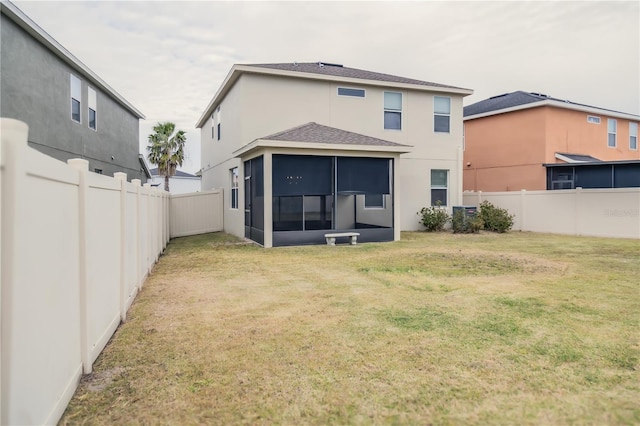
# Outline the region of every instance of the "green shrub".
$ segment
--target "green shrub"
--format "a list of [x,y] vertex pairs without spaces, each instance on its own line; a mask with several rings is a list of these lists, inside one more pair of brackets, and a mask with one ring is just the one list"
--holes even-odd
[[420,223],[425,227],[427,232],[442,231],[447,223],[451,219],[446,210],[438,204],[437,206],[425,207],[420,210],[417,214],[421,217]]
[[514,221],[514,215],[510,215],[506,209],[497,207],[487,201],[483,201],[480,205],[480,211],[479,216],[482,220],[484,225],[484,229],[492,232],[503,233],[508,231],[512,228]]
[[477,214],[472,217],[465,217],[464,211],[457,211],[453,214],[452,221],[452,227],[454,233],[478,233],[482,229],[484,224],[482,218]]

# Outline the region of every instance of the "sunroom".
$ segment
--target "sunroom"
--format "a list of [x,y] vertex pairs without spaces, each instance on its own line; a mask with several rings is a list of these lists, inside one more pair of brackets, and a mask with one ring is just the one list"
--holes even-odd
[[[256,140],[233,153],[241,159],[244,182],[244,236],[266,247],[314,244],[324,244],[326,233],[358,232],[358,242],[378,242],[399,240],[400,234],[397,191],[399,155],[411,151],[409,146],[313,123],[307,124]],[[338,241],[347,242],[346,238]]]

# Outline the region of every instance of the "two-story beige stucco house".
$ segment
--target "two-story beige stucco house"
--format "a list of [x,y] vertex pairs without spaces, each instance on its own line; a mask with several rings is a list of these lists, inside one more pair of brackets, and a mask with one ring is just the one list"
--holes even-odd
[[226,232],[251,239],[266,247],[289,245],[325,243],[325,233],[335,231],[360,233],[359,241],[391,241],[400,239],[400,230],[420,230],[418,211],[423,207],[440,203],[448,208],[462,202],[463,97],[472,94],[472,90],[351,68],[329,63],[284,63],[278,64],[234,65],[195,126],[201,130],[202,190],[223,188],[225,193],[224,226]]

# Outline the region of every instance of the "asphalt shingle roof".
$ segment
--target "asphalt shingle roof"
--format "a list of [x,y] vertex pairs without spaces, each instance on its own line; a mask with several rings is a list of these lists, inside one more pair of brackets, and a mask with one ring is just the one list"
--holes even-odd
[[597,158],[588,155],[576,154],[566,153],[562,153],[558,152],[557,154],[561,155],[570,159],[577,162],[595,162],[602,161]]
[[373,146],[408,147],[408,146],[385,140],[372,137],[331,127],[318,124],[314,122],[312,122],[289,129],[259,139],[298,142],[337,144],[366,145]]
[[536,102],[549,101],[554,101],[576,106],[581,107],[595,108],[600,110],[621,113],[620,111],[615,111],[589,105],[577,103],[567,100],[556,98],[544,94],[519,91],[508,93],[492,97],[464,107],[464,117],[496,111]]
[[[174,177],[184,177],[197,178],[198,176],[188,173],[178,170],[176,170]],[[158,176],[158,168],[154,168],[150,169],[150,172],[152,176]]]
[[419,85],[446,88],[468,90],[458,87],[397,76],[381,73],[369,71],[346,67],[342,65],[318,62],[316,63],[283,63],[261,64],[247,64],[246,66],[252,67],[265,68],[288,71],[317,74],[340,77],[368,80]]

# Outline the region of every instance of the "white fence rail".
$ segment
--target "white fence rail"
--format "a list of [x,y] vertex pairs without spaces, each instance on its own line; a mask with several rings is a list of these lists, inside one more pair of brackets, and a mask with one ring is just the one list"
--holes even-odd
[[488,201],[497,207],[506,208],[510,213],[515,215],[514,230],[590,236],[640,239],[640,188],[578,189],[571,190],[533,191],[493,192],[464,192],[463,197],[463,204],[477,206],[483,201]]
[[0,424],[53,424],[59,420],[74,392],[82,374],[91,372],[93,363],[127,312],[142,284],[169,240],[169,194],[133,180],[130,184],[122,172],[112,178],[88,172],[88,163],[84,160],[69,160],[68,166],[27,147],[27,125],[15,120],[1,119],[0,178],[1,268],[0,415]]
[[172,195],[170,201],[170,220],[171,238],[214,232],[222,231],[224,226],[223,221],[223,192],[221,188],[216,190],[185,194]]

